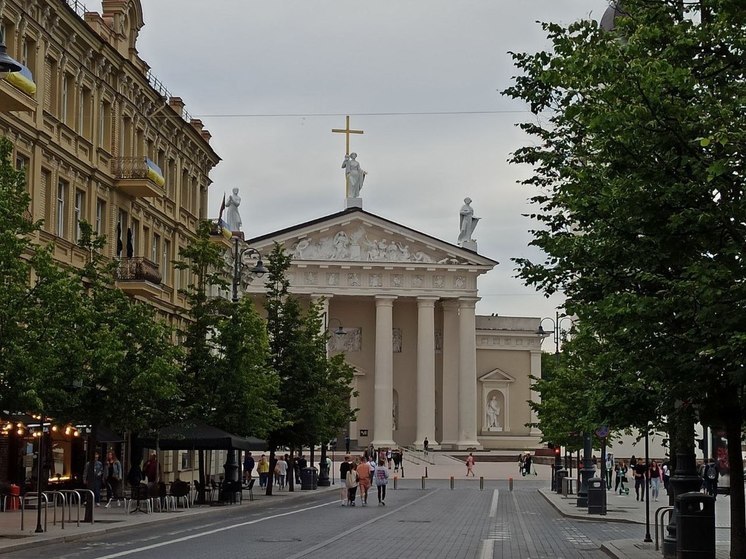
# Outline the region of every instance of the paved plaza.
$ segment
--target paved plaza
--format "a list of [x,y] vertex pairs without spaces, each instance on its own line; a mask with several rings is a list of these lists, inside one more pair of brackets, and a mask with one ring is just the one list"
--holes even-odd
[[[313,491],[277,492],[271,498],[257,492],[251,502],[246,491],[243,504],[218,507],[196,507],[176,512],[126,514],[122,508],[97,508],[94,525],[69,523],[62,530],[59,520],[53,525],[50,511],[48,532],[35,535],[36,511],[26,511],[25,530],[20,532],[20,512],[0,513],[0,554],[18,559],[63,557],[81,559],[127,557],[147,558],[230,557],[346,557],[368,548],[385,557],[506,558],[644,558],[661,557],[652,544],[645,544],[645,507],[632,496],[609,495],[608,514],[604,517],[592,515],[576,507],[573,496],[564,497],[549,491],[550,466],[538,465],[536,475],[519,476],[517,461],[488,462],[477,457],[476,478],[466,478],[464,463],[444,454],[419,455],[411,452],[405,464],[404,479],[399,471],[389,485],[386,507],[379,507],[372,496],[368,507],[340,507],[338,478],[334,486]],[[718,530],[718,557],[727,557],[728,545],[727,518],[728,498],[719,498],[717,506]]]

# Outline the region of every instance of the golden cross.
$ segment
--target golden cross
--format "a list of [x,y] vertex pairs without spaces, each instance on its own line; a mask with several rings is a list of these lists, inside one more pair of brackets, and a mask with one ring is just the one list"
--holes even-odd
[[350,129],[350,117],[346,116],[346,129],[332,129],[332,133],[344,133],[346,136],[346,151],[345,155],[349,155],[350,151],[349,144],[350,134],[362,134],[365,132],[362,130],[356,130]]

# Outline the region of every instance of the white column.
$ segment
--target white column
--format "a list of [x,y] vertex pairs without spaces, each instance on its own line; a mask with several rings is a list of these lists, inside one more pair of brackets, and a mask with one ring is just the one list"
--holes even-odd
[[434,447],[438,444],[435,438],[435,372],[434,307],[438,297],[417,297],[418,313],[417,360],[416,411],[416,438],[414,444],[416,448],[422,448],[424,439],[428,437],[429,445]]
[[376,447],[395,446],[396,444],[393,440],[393,346],[392,341],[393,331],[393,303],[396,297],[390,296],[377,296],[375,299],[376,305],[375,364],[374,377],[374,431],[372,444]]
[[479,298],[460,298],[459,303],[459,407],[458,413],[459,421],[459,429],[457,445],[459,449],[473,448],[482,448],[477,439],[477,408],[479,404],[477,400],[476,373],[476,336],[475,305]]
[[442,435],[441,446],[452,449],[457,448],[459,419],[458,414],[459,374],[459,339],[458,302],[454,300],[447,300],[442,302],[443,314],[442,359]]

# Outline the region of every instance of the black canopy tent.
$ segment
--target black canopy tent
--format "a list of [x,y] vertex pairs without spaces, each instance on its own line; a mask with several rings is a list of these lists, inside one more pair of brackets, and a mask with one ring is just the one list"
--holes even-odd
[[156,437],[145,438],[139,440],[141,447],[163,450],[237,450],[258,451],[267,450],[267,441],[253,437],[242,437],[231,434],[216,427],[202,423],[185,423],[169,426],[161,429]]

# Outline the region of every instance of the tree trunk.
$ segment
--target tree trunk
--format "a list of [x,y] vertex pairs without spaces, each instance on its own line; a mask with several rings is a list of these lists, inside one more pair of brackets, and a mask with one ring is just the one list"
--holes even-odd
[[741,439],[743,418],[740,407],[736,401],[726,418],[726,434],[728,442],[728,458],[730,470],[730,493],[731,539],[730,558],[735,559],[746,557],[746,515],[744,489],[744,474],[743,469],[744,465],[741,448]]
[[266,490],[265,494],[268,496],[272,496],[272,492],[274,481],[274,469],[277,462],[275,453],[276,451],[276,445],[273,443],[270,444],[269,466],[269,470],[268,474]]

